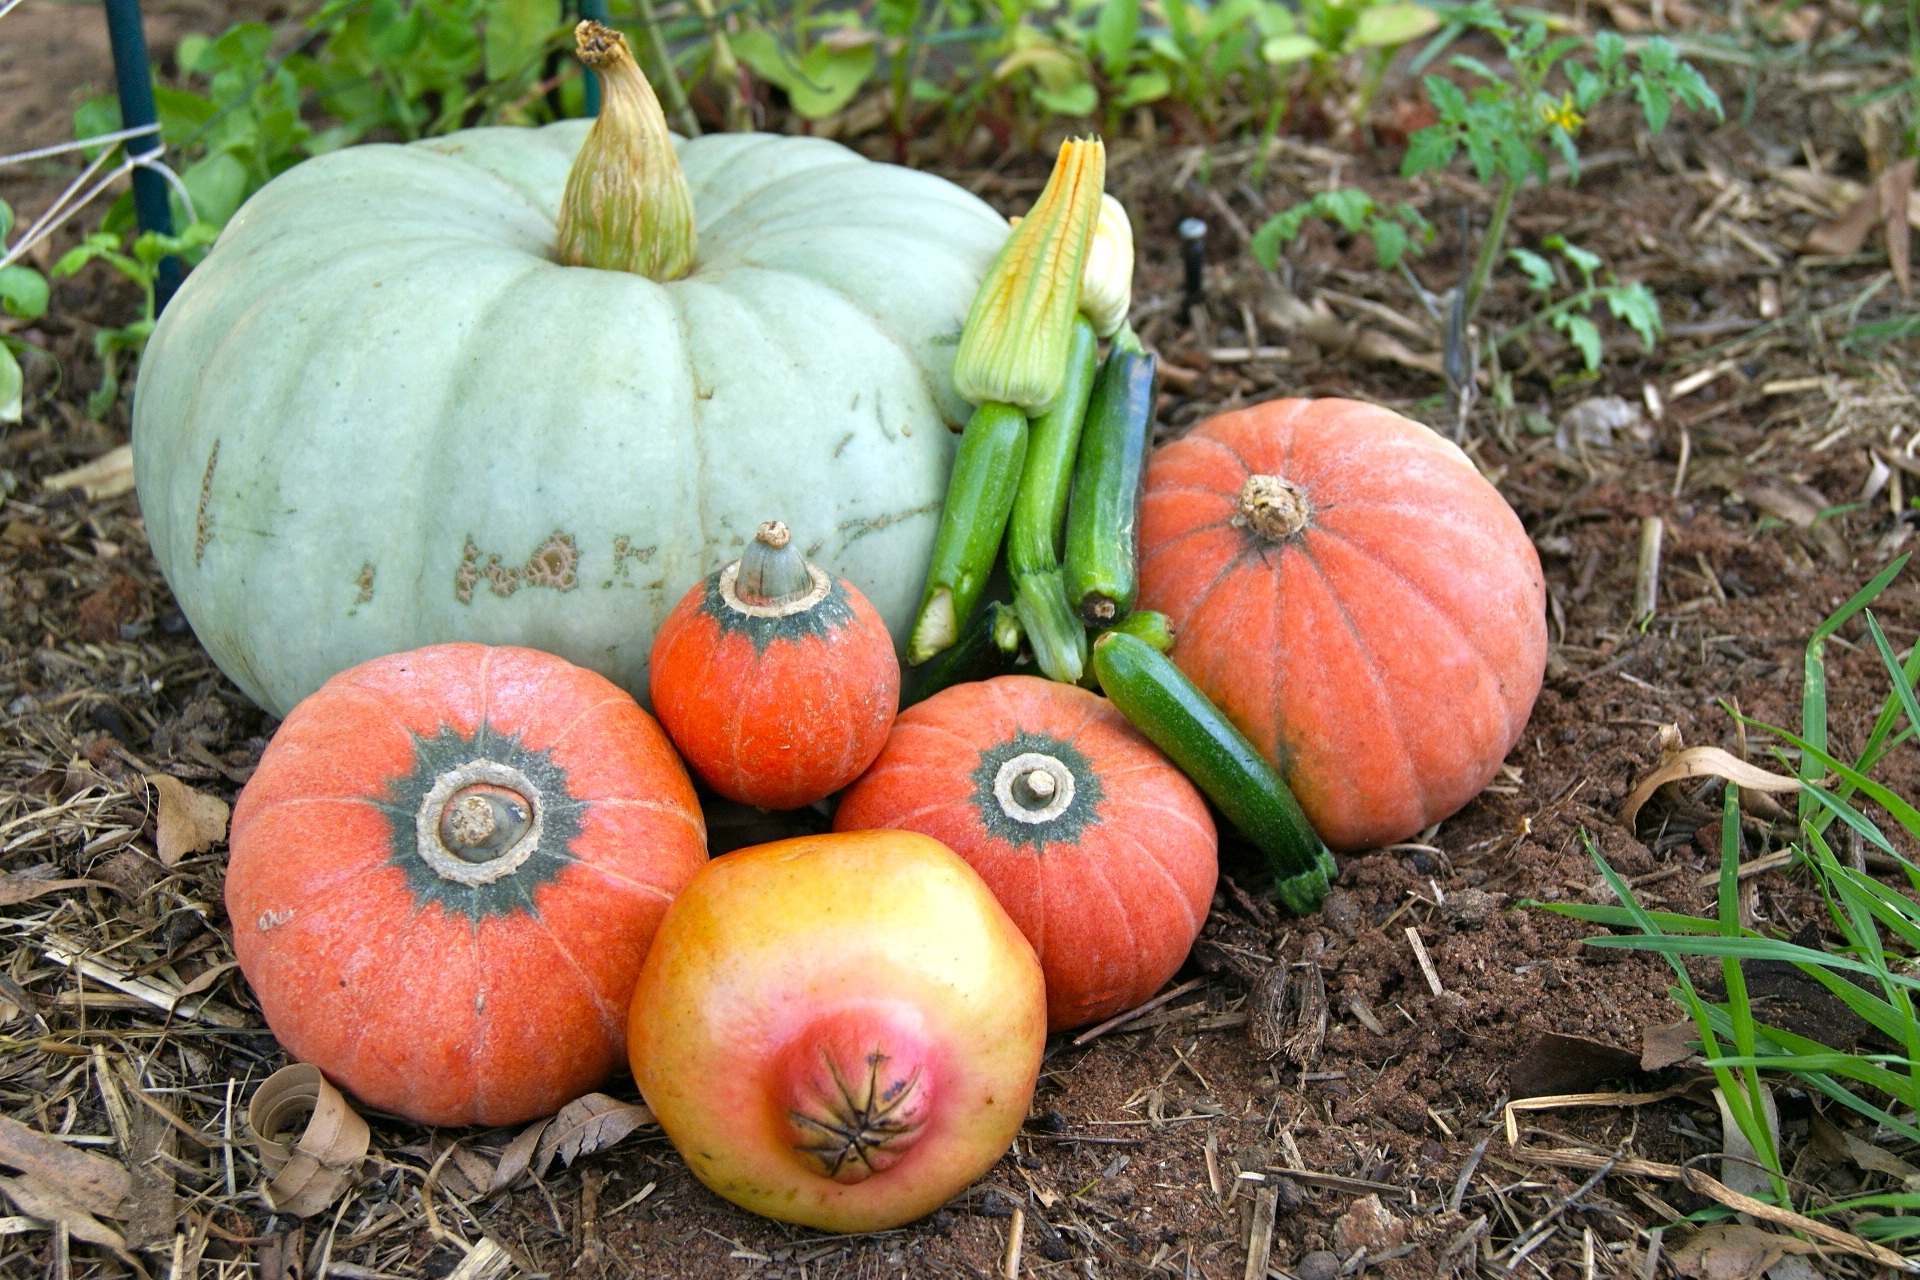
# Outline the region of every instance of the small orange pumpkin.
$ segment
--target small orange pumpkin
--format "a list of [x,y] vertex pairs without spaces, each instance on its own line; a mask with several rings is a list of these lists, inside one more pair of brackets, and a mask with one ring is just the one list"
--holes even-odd
[[1167,613],[1177,637],[1172,659],[1286,775],[1308,818],[1331,848],[1353,850],[1402,840],[1463,807],[1491,780],[1523,729],[1542,683],[1546,653],[1544,581],[1536,551],[1515,513],[1460,450],[1433,432],[1384,408],[1340,399],[1272,401],[1215,417],[1157,451],[1149,465],[1141,515],[1140,607]]
[[657,725],[630,697],[603,677],[535,650],[450,643],[374,660],[335,676],[288,714],[235,805],[225,895],[238,961],[274,1033],[293,1057],[310,1063],[368,1104],[430,1125],[511,1124],[549,1113],[604,1082],[622,1060],[630,996],[653,932],[673,897],[706,862],[703,820],[689,779]]
[[1085,689],[1028,676],[1011,675],[948,688],[903,712],[874,766],[843,797],[834,819],[836,831],[889,828],[921,832],[945,843],[978,871],[1038,954],[1046,981],[1049,1028],[1056,1031],[1100,1019],[1149,999],[1182,965],[1207,915],[1217,877],[1217,835],[1205,802],[1191,783],[1107,701]]
[[650,656],[650,692],[655,712],[682,755],[701,778],[727,799],[772,809],[798,809],[837,791],[862,773],[883,746],[899,702],[900,670],[889,633],[876,610],[854,586],[803,560],[783,522],[764,523],[740,560],[715,573],[690,590],[660,627]]

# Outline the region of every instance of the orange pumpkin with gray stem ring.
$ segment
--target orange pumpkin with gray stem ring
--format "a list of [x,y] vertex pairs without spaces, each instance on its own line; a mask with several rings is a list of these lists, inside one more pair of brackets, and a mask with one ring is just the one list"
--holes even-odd
[[900,671],[889,633],[875,609],[855,587],[804,560],[785,523],[763,523],[741,558],[696,585],[677,605],[657,634],[650,658],[650,689],[654,710],[683,756],[701,778],[726,798],[775,810],[799,808],[837,791],[859,775],[881,749],[899,704]]
[[1547,649],[1544,580],[1536,551],[1516,514],[1459,449],[1425,427],[1380,407],[1337,399],[1272,401],[1215,417],[1157,451],[1149,465],[1141,514],[1140,607],[1166,613],[1176,634],[1172,659],[1284,774],[1308,819],[1331,848],[1349,851],[1403,840],[1461,808],[1493,778],[1522,731],[1541,686]]
[[949,687],[902,713],[880,758],[840,801],[835,829],[897,828],[921,832],[944,842],[979,872],[1035,949],[1046,977],[1049,1028],[1059,1030],[1092,1022],[1146,1001],[1179,969],[1206,918],[1218,875],[1216,833],[1205,802],[1191,782],[1106,699],[1077,687],[1019,674]]
[[367,1104],[431,1125],[513,1124],[549,1113],[603,1083],[621,1059],[629,1001],[647,945],[669,902],[706,862],[703,820],[689,779],[654,720],[608,679],[541,652],[468,643],[441,645],[373,660],[338,674],[296,706],[279,728],[234,808],[225,896],[238,962],[272,1030],[293,1058],[309,1062]]

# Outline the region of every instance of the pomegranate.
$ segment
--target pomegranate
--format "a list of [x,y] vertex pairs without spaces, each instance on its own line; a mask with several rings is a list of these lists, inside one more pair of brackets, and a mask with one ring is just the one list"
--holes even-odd
[[1027,1114],[1043,1050],[1047,1021],[1043,976],[1033,950],[975,871],[940,842],[910,831],[867,831],[790,839],[734,852],[705,866],[668,909],[641,970],[627,1029],[634,1078],[662,1126],[698,1178],[720,1196],[761,1215],[835,1232],[864,1232],[898,1226],[936,1209],[990,1168],[1007,1149]]

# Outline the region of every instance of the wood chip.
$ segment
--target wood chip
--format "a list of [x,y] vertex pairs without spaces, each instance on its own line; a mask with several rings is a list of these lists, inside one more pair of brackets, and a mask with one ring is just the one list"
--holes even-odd
[[1278,1191],[1275,1186],[1263,1185],[1256,1190],[1247,1258],[1242,1280],[1265,1280],[1268,1269],[1277,1208]]
[[1076,1036],[1072,1042],[1075,1047],[1080,1047],[1112,1031],[1122,1027],[1150,1012],[1204,985],[1206,978],[1196,978],[1188,981],[1130,1010],[1124,1011]]
[[1417,927],[1410,926],[1405,929],[1405,933],[1413,950],[1421,970],[1433,995],[1437,998],[1446,993],[1433,963],[1421,938]]
[[133,490],[135,482],[131,444],[119,446],[84,465],[52,476],[43,482],[43,487],[50,491],[80,488],[88,498],[97,501],[119,496]]

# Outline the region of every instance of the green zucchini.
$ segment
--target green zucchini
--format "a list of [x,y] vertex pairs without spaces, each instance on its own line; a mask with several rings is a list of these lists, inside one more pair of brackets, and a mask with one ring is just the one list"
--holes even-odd
[[1169,620],[1165,614],[1155,611],[1133,610],[1106,629],[1139,638],[1161,653],[1168,653],[1173,646],[1174,638]]
[[[1014,672],[1019,665],[1020,633],[1011,606],[995,601],[979,609],[964,630],[958,642],[915,670],[902,697],[902,707],[922,701],[953,685],[984,680]],[[1006,643],[1008,623],[1012,625],[1011,643]]]
[[1137,524],[1142,470],[1154,413],[1155,361],[1151,355],[1116,342],[1099,374],[1087,413],[1073,479],[1066,535],[1065,576],[1068,600],[1089,625],[1103,626],[1124,615],[1133,603],[1137,585]]
[[1066,682],[1079,681],[1086,663],[1086,632],[1068,601],[1060,559],[1060,542],[1084,416],[1095,378],[1099,342],[1086,317],[1075,315],[1062,390],[1045,412],[1032,421],[1026,458],[1007,533],[1007,563],[1014,590],[1014,605],[1040,669],[1048,678]]
[[955,644],[979,601],[998,554],[1027,453],[1029,428],[1025,412],[1009,404],[991,402],[978,406],[964,431],[956,453],[921,605],[908,643],[908,663],[917,665]]
[[1172,760],[1269,859],[1275,875],[1275,897],[1298,915],[1318,910],[1337,867],[1282,778],[1244,736],[1169,659],[1139,637],[1109,629],[1094,642],[1092,662],[1108,699]]

